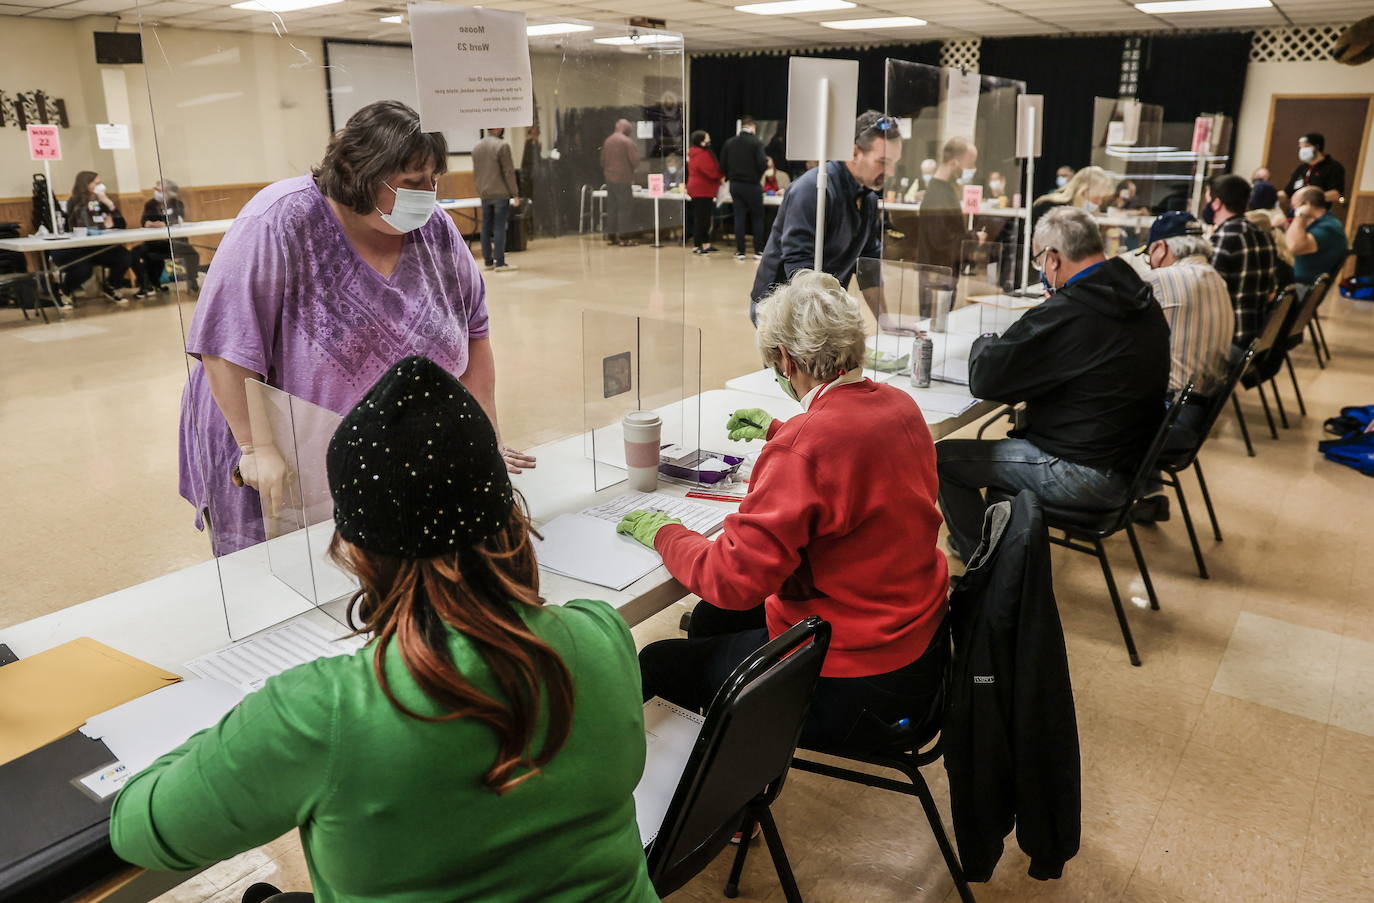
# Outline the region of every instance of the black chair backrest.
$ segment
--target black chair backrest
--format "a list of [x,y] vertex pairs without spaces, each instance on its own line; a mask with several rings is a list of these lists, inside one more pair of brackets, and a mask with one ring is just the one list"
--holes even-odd
[[739,828],[744,807],[756,800],[770,804],[780,791],[792,759],[829,644],[831,629],[826,621],[812,615],[757,650],[737,668],[714,697],[659,832],[647,853],[649,875],[659,896],[665,896],[685,884],[715,857]]
[[[1232,361],[1226,378],[1211,394],[1205,397],[1206,409],[1203,419],[1197,426],[1196,441],[1186,448],[1172,447],[1163,454],[1161,461],[1163,467],[1171,471],[1180,471],[1191,465],[1226,406],[1228,400],[1255,357],[1258,339],[1254,339],[1249,347],[1242,352],[1237,348],[1233,348]],[[1196,396],[1196,400],[1202,400],[1204,396]]]
[[1296,314],[1292,319],[1292,323],[1286,335],[1290,338],[1301,339],[1308,326],[1328,291],[1332,282],[1331,276],[1327,274],[1321,274],[1307,290],[1307,294]]
[[1143,496],[1147,483],[1155,477],[1160,468],[1159,460],[1185,405],[1188,404],[1193,394],[1193,384],[1189,383],[1168,406],[1153,439],[1146,452],[1141,458],[1136,472],[1131,482],[1129,498],[1119,511],[1115,523],[1109,532],[1116,532],[1124,527],[1129,516],[1132,505]]
[[1282,291],[1272,306],[1264,327],[1256,341],[1255,352],[1257,357],[1263,357],[1274,345],[1282,333],[1287,315],[1296,296],[1296,286],[1290,285]]

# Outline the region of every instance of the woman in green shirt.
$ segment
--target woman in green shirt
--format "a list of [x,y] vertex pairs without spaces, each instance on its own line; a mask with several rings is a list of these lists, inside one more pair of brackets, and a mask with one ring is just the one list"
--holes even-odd
[[317,901],[655,901],[639,837],[632,794],[644,768],[645,744],[637,660],[628,627],[605,602],[580,600],[558,608],[542,604],[527,515],[511,486],[491,424],[462,384],[426,358],[408,358],[390,369],[343,422],[330,443],[327,460],[337,528],[331,554],[362,586],[350,604],[350,622],[376,638],[355,655],[317,660],[274,677],[221,720],[131,779],[116,800],[111,819],[112,844],[122,858],[148,868],[191,869],[232,856],[299,827]]

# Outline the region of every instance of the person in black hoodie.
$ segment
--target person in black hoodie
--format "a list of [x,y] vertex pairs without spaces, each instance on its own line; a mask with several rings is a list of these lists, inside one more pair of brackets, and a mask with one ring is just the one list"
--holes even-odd
[[1100,230],[1091,216],[1079,208],[1061,207],[1048,212],[1035,226],[1031,244],[1049,297],[999,336],[984,335],[974,342],[970,357],[970,390],[975,397],[1011,404],[1026,402],[1023,423],[1004,440],[946,440],[937,444],[940,500],[955,552],[967,562],[978,546],[986,506],[981,490],[993,486],[1013,493],[1030,488],[1047,504],[1087,510],[1107,510],[1123,503],[1133,474],[1163,415],[1170,368],[1169,326],[1150,288],[1123,259],[1105,260]]

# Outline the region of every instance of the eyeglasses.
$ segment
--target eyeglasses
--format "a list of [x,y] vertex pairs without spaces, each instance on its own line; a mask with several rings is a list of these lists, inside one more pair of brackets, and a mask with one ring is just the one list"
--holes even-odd
[[1055,251],[1057,254],[1057,250],[1052,248],[1047,247],[1034,254],[1032,258],[1032,263],[1036,269],[1043,269],[1042,264],[1048,252]]

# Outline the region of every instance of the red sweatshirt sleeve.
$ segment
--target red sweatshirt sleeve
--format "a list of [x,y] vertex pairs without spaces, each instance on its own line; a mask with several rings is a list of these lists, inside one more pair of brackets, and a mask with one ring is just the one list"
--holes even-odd
[[798,569],[801,551],[822,528],[824,488],[819,487],[810,461],[790,448],[768,446],[759,458],[752,486],[738,513],[727,516],[722,533],[714,541],[678,525],[668,525],[657,532],[655,546],[670,573],[690,590],[712,604],[725,609],[744,610],[760,605]]

